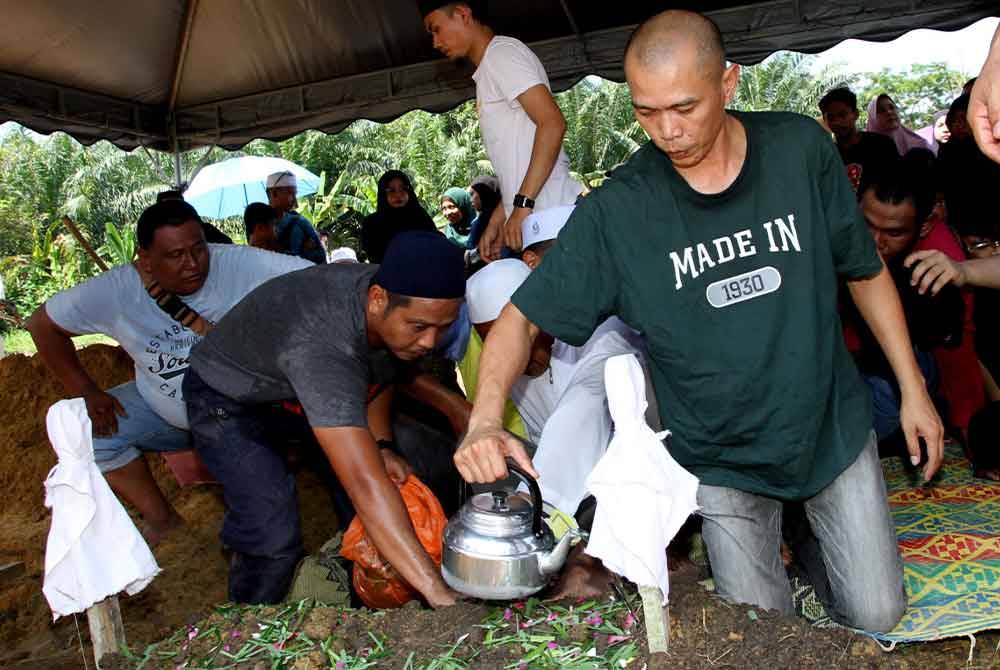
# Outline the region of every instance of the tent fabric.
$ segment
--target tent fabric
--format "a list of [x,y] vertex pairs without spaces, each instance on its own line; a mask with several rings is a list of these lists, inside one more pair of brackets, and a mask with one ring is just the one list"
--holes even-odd
[[[415,108],[442,112],[474,96],[470,66],[445,61],[435,53],[412,0],[38,0],[9,6],[0,33],[0,121],[14,120],[39,132],[65,131],[87,144],[104,138],[123,148],[187,149],[211,144],[235,149],[256,138],[282,139],[312,128],[334,133],[360,117],[385,122]],[[998,11],[994,0],[775,0],[759,3],[713,0],[688,5],[712,15],[724,32],[730,59],[749,65],[782,48],[814,53],[851,37],[886,41],[915,28],[958,29]],[[640,20],[674,3],[634,0],[609,5],[578,0],[489,0],[486,8],[496,32],[524,39],[540,56],[555,90],[564,90],[589,73],[621,82],[623,48],[630,32]]]

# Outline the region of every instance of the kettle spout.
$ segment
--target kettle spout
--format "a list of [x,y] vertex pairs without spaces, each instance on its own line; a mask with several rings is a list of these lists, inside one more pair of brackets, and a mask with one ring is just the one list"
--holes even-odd
[[581,536],[575,529],[570,529],[563,535],[558,543],[549,553],[538,556],[539,571],[546,577],[551,576],[562,568],[567,558],[573,539]]

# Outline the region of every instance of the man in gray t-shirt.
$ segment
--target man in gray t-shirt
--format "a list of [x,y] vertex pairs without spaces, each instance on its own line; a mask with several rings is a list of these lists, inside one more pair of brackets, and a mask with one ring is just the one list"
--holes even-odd
[[[428,354],[458,315],[465,289],[463,254],[438,233],[412,232],[395,237],[381,265],[325,265],[267,282],[236,306],[192,353],[190,370],[183,383],[195,448],[224,489],[227,511],[222,532],[223,542],[234,551],[229,580],[229,598],[237,602],[280,602],[287,590],[302,548],[294,478],[280,455],[265,436],[260,406],[297,398],[317,440],[380,554],[433,606],[450,605],[455,599],[416,537],[396,485],[405,479],[410,469],[394,448],[389,417],[389,394],[372,391],[393,380],[391,360],[412,361]],[[457,407],[467,411],[465,400],[438,387],[425,397],[448,417]]]

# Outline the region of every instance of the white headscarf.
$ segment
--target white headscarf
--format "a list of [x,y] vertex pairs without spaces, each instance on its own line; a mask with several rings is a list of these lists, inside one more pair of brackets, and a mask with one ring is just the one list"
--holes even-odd
[[495,321],[514,293],[531,271],[523,261],[516,259],[504,259],[490,263],[467,280],[466,297],[471,323],[476,324]]

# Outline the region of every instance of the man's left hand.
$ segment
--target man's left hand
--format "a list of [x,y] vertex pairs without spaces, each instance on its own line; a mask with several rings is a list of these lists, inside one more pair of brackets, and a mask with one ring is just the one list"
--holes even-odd
[[925,386],[911,391],[903,391],[900,415],[900,421],[905,437],[912,464],[917,465],[921,459],[919,438],[923,438],[926,446],[928,460],[923,470],[924,480],[929,481],[938,470],[943,459],[944,431],[942,422],[925,388]]
[[397,486],[401,486],[412,473],[412,470],[407,461],[395,453],[388,449],[380,449],[388,476]]
[[514,207],[510,216],[505,223],[503,232],[505,245],[512,250],[517,251],[521,251],[522,243],[522,229],[524,219],[533,211],[525,207]]

